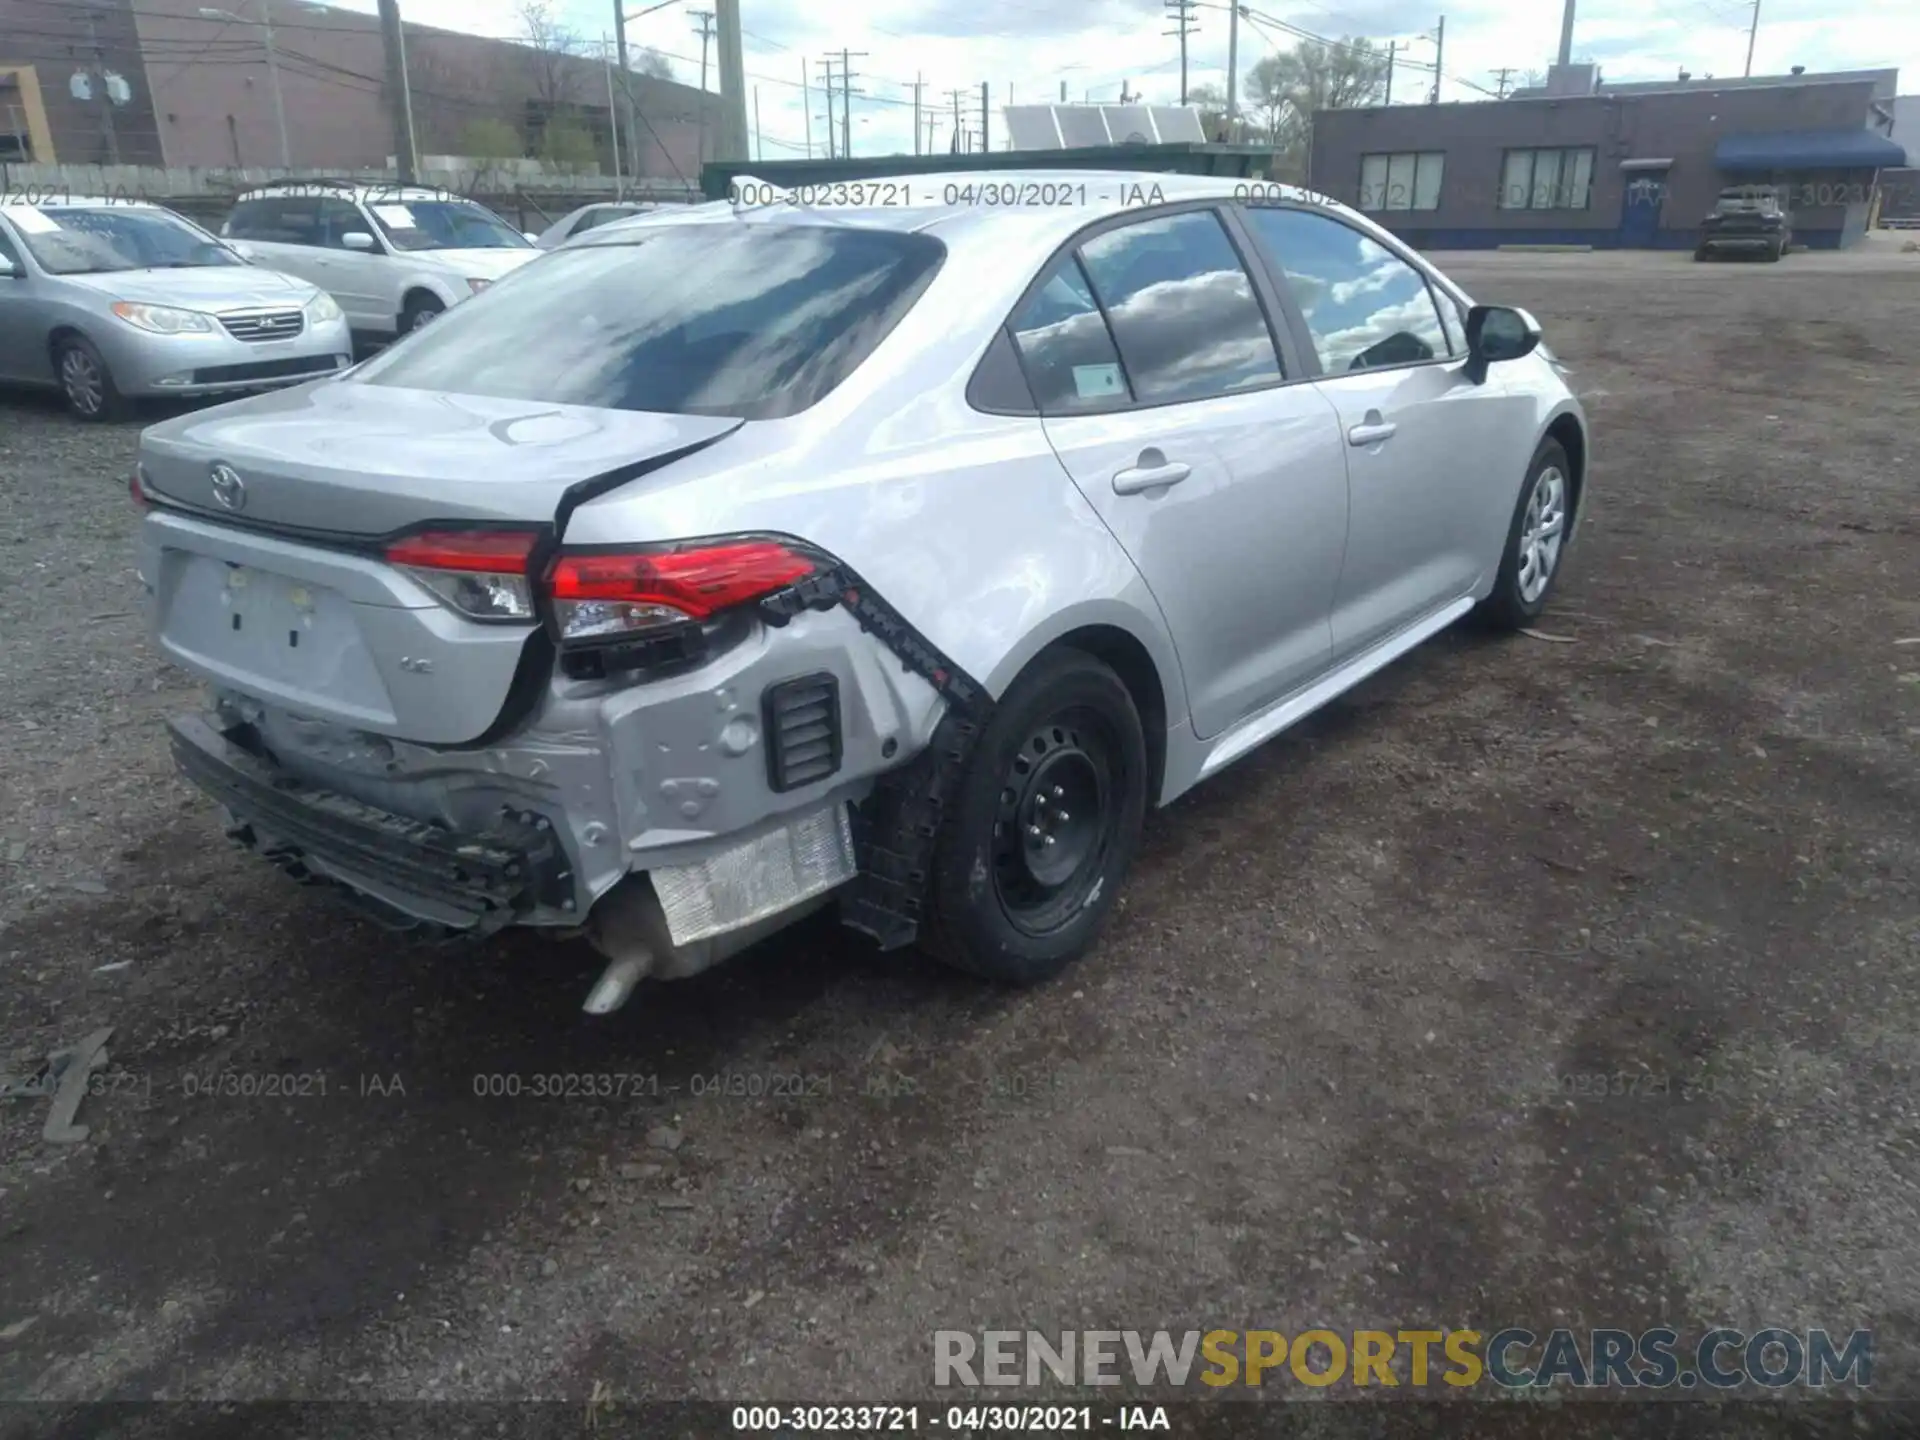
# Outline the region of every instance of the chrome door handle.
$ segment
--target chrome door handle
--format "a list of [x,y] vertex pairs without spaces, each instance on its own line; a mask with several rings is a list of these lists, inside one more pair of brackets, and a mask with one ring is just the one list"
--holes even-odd
[[1112,488],[1116,494],[1127,495],[1172,485],[1181,482],[1191,474],[1191,467],[1185,464],[1176,462],[1150,467],[1134,467],[1122,470],[1113,475]]
[[1389,422],[1365,423],[1353,426],[1348,432],[1349,445],[1360,447],[1382,442],[1394,436],[1397,430],[1396,424]]

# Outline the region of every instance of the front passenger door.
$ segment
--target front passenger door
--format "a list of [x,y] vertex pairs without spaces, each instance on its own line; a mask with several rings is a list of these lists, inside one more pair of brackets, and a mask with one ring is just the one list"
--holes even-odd
[[1332,409],[1310,384],[1290,384],[1264,304],[1221,216],[1210,206],[1109,223],[1056,264],[1010,325],[1050,442],[1080,489],[1133,560],[1157,600],[1179,655],[1195,731],[1208,739],[1315,677],[1328,664],[1329,612],[1345,537],[1347,499],[1342,444]]
[[1504,381],[1496,368],[1481,385],[1467,378],[1457,325],[1446,325],[1423,273],[1374,239],[1322,210],[1252,207],[1242,216],[1269,253],[1303,319],[1322,373],[1315,384],[1337,409],[1344,438],[1350,498],[1348,542],[1332,616],[1334,658],[1342,662],[1472,594],[1487,566],[1495,564],[1521,476],[1501,474]]

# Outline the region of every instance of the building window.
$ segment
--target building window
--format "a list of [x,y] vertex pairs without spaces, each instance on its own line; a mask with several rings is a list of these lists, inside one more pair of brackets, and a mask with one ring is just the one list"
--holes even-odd
[[1402,152],[1398,153],[1363,155],[1361,164],[1360,209],[1365,212],[1438,210],[1445,156],[1443,152]]
[[1595,148],[1583,148],[1506,150],[1498,208],[1505,210],[1586,210],[1590,207]]

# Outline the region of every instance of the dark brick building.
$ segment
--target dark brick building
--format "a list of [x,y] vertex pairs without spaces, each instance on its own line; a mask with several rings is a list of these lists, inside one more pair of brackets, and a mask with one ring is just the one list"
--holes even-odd
[[1422,249],[1485,248],[1518,243],[1587,244],[1599,247],[1691,248],[1719,190],[1732,183],[1763,182],[1788,187],[1797,243],[1818,247],[1849,245],[1865,231],[1878,171],[1906,163],[1904,149],[1891,137],[1896,70],[1602,86],[1575,93],[1521,92],[1504,101],[1320,111],[1314,119],[1310,182],[1314,188],[1363,210]]
[[[302,170],[379,168],[394,151],[378,18],[295,0],[101,0],[0,0],[0,157],[58,163],[276,167],[282,157],[260,15],[270,9],[292,166]],[[460,154],[476,120],[503,122],[535,154],[544,127],[558,118],[594,137],[603,170],[613,173],[607,67],[597,58],[550,54],[521,44],[407,24],[405,36],[417,149],[423,155]],[[703,109],[710,138],[719,135],[720,97],[674,82],[633,74],[639,164],[625,156],[624,170],[653,178],[698,183]],[[86,74],[88,98],[76,97],[74,75]],[[206,19],[203,7],[225,12],[239,19]]]

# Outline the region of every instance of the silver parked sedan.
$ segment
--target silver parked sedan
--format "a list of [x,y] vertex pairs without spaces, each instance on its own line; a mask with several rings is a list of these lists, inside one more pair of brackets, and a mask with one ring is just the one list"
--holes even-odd
[[52,203],[0,205],[0,382],[58,385],[72,414],[91,421],[115,418],[129,397],[219,395],[289,385],[344,369],[352,363],[352,344],[342,312],[329,296],[304,281],[251,265],[212,235],[164,208],[146,203],[71,197]]
[[861,208],[814,207],[743,181],[743,201],[616,223],[552,253],[340,380],[167,421],[145,432],[134,487],[159,647],[211,685],[210,710],[173,723],[178,763],[231,814],[231,834],[305,881],[331,882],[393,924],[471,936],[512,924],[587,931],[609,960],[587,1008],[618,1006],[641,977],[692,973],[830,899],[848,925],[890,948],[916,940],[973,973],[1016,983],[1048,978],[1086,949],[1118,898],[1149,805],[1167,803],[1458,620],[1524,627],[1545,607],[1589,498],[1588,423],[1526,312],[1477,303],[1364,216],[1303,190],[1172,176],[1021,172],[893,179],[857,186]]

